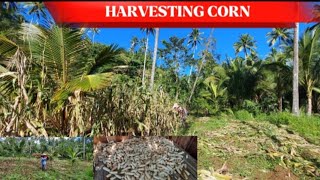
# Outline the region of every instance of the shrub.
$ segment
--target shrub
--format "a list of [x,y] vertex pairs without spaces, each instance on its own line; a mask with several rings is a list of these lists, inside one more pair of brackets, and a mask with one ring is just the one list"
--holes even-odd
[[236,111],[234,114],[237,120],[238,119],[244,121],[249,120],[253,120],[253,115],[246,110],[238,110],[240,111]]
[[270,117],[265,113],[259,113],[255,118],[256,120],[261,121],[268,121],[268,117]]
[[276,125],[282,125],[280,124],[288,125],[290,121],[294,121],[298,118],[296,117],[291,114],[287,112],[282,112],[280,113],[273,113],[266,117],[264,118],[268,118],[266,120]]
[[243,105],[244,106],[242,107],[250,113],[254,115],[256,115],[260,113],[260,109],[259,104],[255,103],[254,101],[246,100],[245,100]]

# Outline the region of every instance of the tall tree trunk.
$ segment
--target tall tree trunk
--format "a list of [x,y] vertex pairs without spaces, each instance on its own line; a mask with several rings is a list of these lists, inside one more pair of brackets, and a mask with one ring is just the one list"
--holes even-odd
[[153,57],[152,70],[151,74],[150,89],[152,92],[154,84],[155,70],[156,66],[157,54],[158,47],[159,33],[160,28],[159,30],[159,28],[155,28],[155,37],[154,48]]
[[206,59],[206,56],[210,45],[212,40],[213,28],[212,29],[209,36],[208,41],[206,44],[206,48],[205,51],[207,51],[207,52],[206,52],[202,55],[202,59],[198,70],[198,73],[195,80],[192,88],[190,94],[188,101],[190,103],[194,92],[195,90],[196,85],[198,80],[201,73],[201,71]]
[[149,35],[147,33],[146,44],[145,52],[144,59],[144,65],[143,69],[142,84],[144,88],[145,85],[145,79],[146,65],[146,60],[147,56],[148,46]]
[[174,60],[176,63],[176,67],[175,71],[176,75],[176,82],[175,80],[176,91],[175,100],[177,101],[178,99],[180,87],[180,83],[179,74],[180,66],[179,61],[177,57],[178,57],[177,54],[176,50],[174,54],[173,58],[174,56]]
[[299,60],[298,49],[299,31],[299,23],[295,23],[294,36],[294,50],[293,67],[293,94],[292,109],[292,113],[295,115],[299,116],[299,76],[298,78],[299,70]]
[[67,130],[67,112],[66,107],[63,107],[63,108],[60,113],[61,117],[61,131],[63,134],[67,134],[68,133]]
[[187,81],[189,85],[191,77],[193,68],[193,65],[191,65],[189,74],[188,81]]
[[245,60],[247,60],[247,55],[248,57],[247,52],[246,47],[245,49],[244,47]]
[[317,97],[313,99],[316,100],[314,102],[316,106],[316,112],[319,113],[320,111],[320,96],[318,95],[315,96]]
[[175,97],[175,101],[177,102],[179,97],[179,89],[177,89]]
[[83,159],[86,160],[86,156],[85,158],[86,154],[86,142],[85,133],[83,133]]
[[[193,65],[191,65],[189,74],[188,81],[187,81],[189,85],[191,78],[193,68]],[[192,58],[193,60],[194,58],[196,47],[194,47]]]
[[282,103],[283,105],[283,100],[282,95],[279,95],[278,98],[278,111],[281,112],[283,111],[283,106]]
[[312,89],[310,90],[308,90],[307,95],[307,115],[310,116],[311,116],[312,112]]

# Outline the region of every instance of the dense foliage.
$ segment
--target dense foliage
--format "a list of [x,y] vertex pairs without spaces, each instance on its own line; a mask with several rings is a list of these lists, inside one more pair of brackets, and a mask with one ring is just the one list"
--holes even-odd
[[9,138],[2,138],[0,141],[0,156],[7,157],[33,157],[37,158],[36,154],[40,154],[44,153],[48,155],[51,160],[56,158],[61,159],[67,159],[74,163],[78,159],[91,161],[93,157],[93,145],[91,137],[84,140],[83,138],[67,138],[69,139],[61,138],[47,138],[49,139],[32,137],[24,138],[13,138],[7,137]]
[[[105,45],[94,42],[94,37],[99,31],[95,29],[83,29],[60,27],[54,24],[42,3],[28,3],[28,8],[21,8],[22,3],[0,3],[1,13],[0,27],[13,27],[0,29],[0,135],[38,136],[63,135],[75,136],[101,133],[111,135],[132,132],[148,135],[175,134],[180,124],[179,120],[171,107],[175,102],[188,108],[189,114],[206,115],[233,114],[237,116],[248,112],[254,116],[264,113],[268,114],[283,111],[290,112],[294,104],[292,100],[293,64],[293,54],[298,50],[293,48],[294,38],[292,29],[275,28],[266,35],[270,48],[270,54],[264,59],[258,54],[256,40],[249,34],[243,34],[234,42],[235,57],[223,59],[215,50],[216,41],[213,28],[209,36],[205,37],[200,29],[194,29],[182,38],[174,36],[167,39],[158,39],[159,29],[141,29],[147,36],[141,39],[134,37],[129,41],[130,49],[126,50],[114,45]],[[309,115],[320,112],[320,75],[319,40],[320,28],[317,23],[302,33],[299,42],[299,93],[300,109]],[[153,53],[149,50],[149,37],[156,34]],[[24,10],[32,16],[31,20],[22,16]],[[158,41],[163,46],[158,46]]]

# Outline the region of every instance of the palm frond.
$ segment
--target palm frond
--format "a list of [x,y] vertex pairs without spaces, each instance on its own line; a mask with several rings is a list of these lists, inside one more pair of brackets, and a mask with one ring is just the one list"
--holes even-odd
[[3,58],[7,58],[13,56],[16,52],[18,48],[18,46],[13,42],[6,38],[5,36],[1,35],[0,36],[0,59],[1,57]]
[[15,81],[16,77],[16,73],[15,72],[11,72],[7,67],[8,66],[7,62],[11,60],[9,59],[17,52],[18,48],[18,47],[16,44],[5,37],[0,35],[0,93],[3,95],[7,95],[13,92],[14,88]]
[[30,43],[30,47],[34,61],[40,64],[43,62],[47,69],[47,73],[51,75],[58,84],[62,86],[66,83],[71,79],[75,78],[80,77],[84,74],[87,61],[86,59],[81,59],[79,55],[81,51],[85,50],[86,46],[86,41],[82,41],[82,34],[80,30],[67,28],[63,27],[54,26],[50,29],[45,29],[39,26],[34,25],[30,24],[24,24],[21,32],[24,36]]
[[53,102],[63,101],[67,99],[70,95],[72,92],[77,91],[88,92],[104,88],[109,86],[111,83],[113,77],[113,73],[99,73],[101,74],[86,75],[82,77],[78,78],[75,79],[69,82],[62,88],[55,93],[53,97]]
[[99,73],[108,72],[112,71],[114,66],[126,65],[125,64],[125,62],[117,58],[117,56],[121,54],[124,50],[123,49],[118,47],[118,45],[113,44],[111,45],[106,47],[100,52],[91,68],[90,69],[88,74],[92,74]]
[[71,91],[80,90],[86,92],[97,90],[103,88],[104,88],[110,85],[113,75],[113,73],[99,73],[101,74],[86,75],[80,78],[75,79],[68,83],[65,88]]
[[147,37],[149,34],[154,35],[155,33],[155,28],[140,28],[141,31],[146,33]]
[[320,93],[320,88],[316,87],[313,87],[313,91],[314,91],[318,93]]

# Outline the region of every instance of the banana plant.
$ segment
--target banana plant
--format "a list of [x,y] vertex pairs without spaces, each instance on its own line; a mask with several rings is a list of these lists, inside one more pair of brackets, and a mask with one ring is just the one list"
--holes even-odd
[[214,109],[215,113],[221,110],[222,109],[221,104],[221,100],[226,97],[227,93],[227,89],[224,85],[225,81],[229,80],[228,79],[228,77],[224,78],[225,79],[220,78],[217,76],[210,76],[204,80],[204,84],[206,85],[207,89],[201,93],[200,94],[200,95],[212,104],[213,108],[211,109]]

